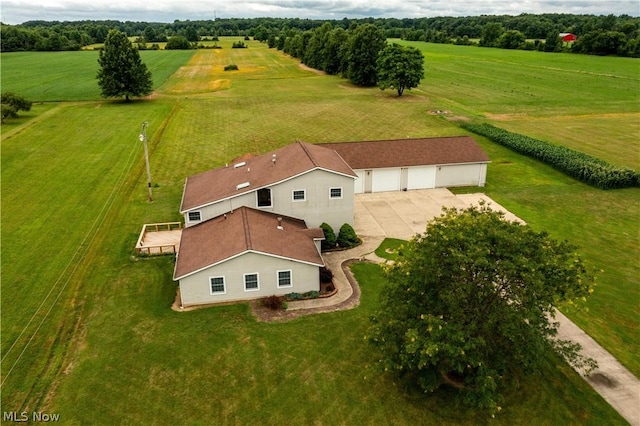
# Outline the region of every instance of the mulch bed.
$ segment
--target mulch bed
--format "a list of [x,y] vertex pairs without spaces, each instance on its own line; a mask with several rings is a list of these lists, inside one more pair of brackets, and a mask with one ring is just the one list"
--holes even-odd
[[359,286],[352,273],[349,267],[352,263],[361,261],[356,259],[351,259],[342,263],[341,267],[351,286],[353,291],[351,296],[344,301],[334,305],[316,308],[304,309],[291,311],[279,310],[271,310],[261,305],[260,300],[254,300],[250,302],[252,313],[257,320],[263,322],[269,322],[288,321],[303,316],[320,313],[351,309],[358,306],[361,294]]

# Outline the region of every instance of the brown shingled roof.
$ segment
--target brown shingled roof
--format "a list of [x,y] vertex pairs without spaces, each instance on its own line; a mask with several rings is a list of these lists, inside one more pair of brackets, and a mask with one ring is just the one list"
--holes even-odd
[[[317,238],[323,238],[322,229],[308,228],[303,220],[288,217],[246,207],[241,207],[232,213],[228,213],[182,230],[180,249],[175,268],[174,281],[178,279],[246,252],[252,251],[312,264],[323,267],[324,263],[313,240]],[[279,222],[283,229],[278,229]],[[283,219],[280,223],[278,217]]]
[[478,145],[474,139],[468,136],[459,136],[455,137],[423,138],[353,142],[331,143],[317,144],[320,146],[334,150],[347,162],[352,169],[361,169],[395,167],[403,167],[423,165],[437,165],[467,163],[490,162],[489,158]]
[[[341,174],[356,177],[355,173],[343,159],[333,150],[301,142],[297,142],[277,150],[262,155],[250,157],[242,157],[243,161],[230,164],[226,167],[222,167],[191,176],[186,181],[181,208],[182,212],[251,191],[280,182],[315,169],[322,169]],[[234,165],[243,163],[245,164],[238,167]],[[238,184],[243,186],[238,190]],[[248,186],[242,185],[248,183]]]

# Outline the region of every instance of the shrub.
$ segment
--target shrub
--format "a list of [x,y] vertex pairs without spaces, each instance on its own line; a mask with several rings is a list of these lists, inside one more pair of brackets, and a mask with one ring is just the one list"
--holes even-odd
[[289,300],[298,300],[302,299],[302,295],[298,293],[294,292],[286,294],[286,298]]
[[238,66],[234,64],[231,64],[224,67],[224,71],[227,71],[238,70]]
[[360,241],[355,232],[352,226],[346,223],[345,222],[340,229],[337,239],[337,244],[341,247],[345,248],[349,248],[354,247],[360,244]]
[[289,293],[284,296],[284,300],[294,301],[297,300],[301,300],[317,298],[319,297],[319,292],[317,291],[311,291],[300,294],[295,292]]
[[336,237],[334,232],[331,226],[327,223],[323,223],[319,226],[323,231],[325,239],[321,243],[322,250],[326,250],[335,248],[336,242]]
[[191,44],[186,37],[182,36],[175,36],[170,38],[169,38],[165,46],[165,50],[185,50],[193,48]]
[[283,296],[271,295],[273,296],[269,296],[262,299],[262,305],[272,310],[280,310],[285,309],[285,299]]
[[320,278],[320,282],[323,283],[331,283],[333,279],[333,274],[331,270],[329,268],[325,267],[321,267],[319,271]]
[[244,42],[240,41],[239,41],[232,43],[232,48],[245,48],[247,47]]
[[640,187],[640,173],[625,167],[614,166],[604,161],[586,154],[565,147],[504,130],[489,124],[477,124],[463,123],[460,127],[487,138],[492,141],[507,147],[521,154],[537,159],[578,180],[601,189],[609,189],[633,187]]

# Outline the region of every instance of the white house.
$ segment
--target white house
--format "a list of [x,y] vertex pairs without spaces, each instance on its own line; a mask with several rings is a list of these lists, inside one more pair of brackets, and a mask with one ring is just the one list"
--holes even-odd
[[320,252],[320,242],[324,237],[319,225],[326,222],[337,232],[344,223],[354,225],[354,193],[406,190],[452,186],[484,186],[489,159],[471,137],[455,137],[319,144],[297,142],[272,152],[256,156],[245,156],[222,167],[191,176],[186,181],[180,210],[185,219],[173,279],[179,282],[182,306],[252,299],[295,292],[302,293],[320,289],[319,270],[324,264]]
[[297,142],[272,152],[236,161],[223,167],[207,171],[187,178],[180,211],[184,215],[186,228],[244,206],[304,219],[308,226],[316,227],[325,222],[337,230],[345,223],[353,225],[353,213],[354,203],[353,182],[357,176],[345,161],[333,150],[302,142]]
[[321,228],[309,229],[302,220],[246,207],[241,207],[230,212],[184,229],[173,279],[178,281],[182,306],[189,306],[259,298],[272,295],[281,295],[293,292],[303,293],[320,290],[319,270],[324,264],[320,252],[320,241],[325,239]]
[[465,136],[456,137],[424,138],[322,144],[318,145],[334,150],[345,160],[358,176],[354,184],[354,193],[364,193],[460,186],[485,186],[487,165],[490,161],[488,157],[471,137]]

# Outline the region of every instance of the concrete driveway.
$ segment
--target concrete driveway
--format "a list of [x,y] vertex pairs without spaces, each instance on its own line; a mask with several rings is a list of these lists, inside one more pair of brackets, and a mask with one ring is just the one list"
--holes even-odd
[[366,237],[389,237],[403,239],[408,239],[417,233],[424,232],[427,222],[442,213],[442,207],[466,208],[472,205],[478,205],[479,201],[483,199],[488,202],[493,210],[504,211],[508,220],[515,220],[522,221],[484,194],[480,193],[455,195],[445,188],[361,194],[356,194],[354,207],[355,223],[354,228],[357,234]]

